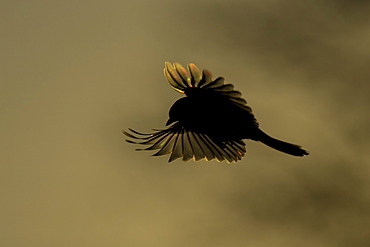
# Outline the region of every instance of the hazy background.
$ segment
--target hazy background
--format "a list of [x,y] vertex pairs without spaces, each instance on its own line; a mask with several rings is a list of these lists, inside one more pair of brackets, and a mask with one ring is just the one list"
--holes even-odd
[[[370,85],[370,6],[368,1],[295,1],[291,0],[265,1],[165,1],[115,0],[95,1],[2,1],[0,5],[1,49],[0,82],[0,165],[0,246],[69,246],[157,246],[161,247],[220,246],[367,246],[370,242],[370,140]],[[171,104],[181,96],[171,88],[163,76],[164,61],[197,64],[201,69],[207,68],[216,76],[223,76],[240,90],[254,111],[262,129],[275,137],[303,145],[312,154],[304,158],[295,158],[273,150],[259,143],[247,141],[248,153],[240,163],[230,165],[224,162],[167,162],[168,157],[150,157],[151,152],[134,152],[135,146],[125,142],[121,130],[130,127],[144,132],[163,127]]]

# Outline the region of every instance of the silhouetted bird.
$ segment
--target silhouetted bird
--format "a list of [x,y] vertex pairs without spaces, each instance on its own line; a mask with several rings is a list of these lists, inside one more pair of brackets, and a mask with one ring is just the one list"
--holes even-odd
[[123,131],[126,136],[139,141],[125,140],[131,143],[152,145],[148,148],[136,150],[159,150],[154,156],[170,154],[169,162],[181,157],[185,162],[193,158],[197,161],[202,159],[211,160],[215,158],[220,161],[224,160],[231,162],[241,160],[246,151],[244,139],[259,141],[279,151],[296,156],[309,155],[300,146],[275,139],[269,136],[260,129],[259,125],[246,101],[241,97],[241,93],[234,90],[233,84],[224,84],[225,80],[221,76],[213,81],[211,72],[205,70],[201,71],[193,64],[188,64],[188,72],[181,64],[165,62],[164,75],[173,88],[177,91],[186,95],[175,102],[169,112],[169,118],[165,126],[172,125],[168,128],[163,130],[157,130],[153,133],[145,134],[129,129],[133,134]]

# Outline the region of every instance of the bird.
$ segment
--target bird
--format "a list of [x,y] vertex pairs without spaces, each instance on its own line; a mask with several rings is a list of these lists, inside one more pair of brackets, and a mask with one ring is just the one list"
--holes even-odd
[[152,156],[170,155],[168,163],[180,158],[184,161],[193,160],[197,161],[204,159],[208,161],[212,160],[223,161],[230,163],[240,161],[247,151],[244,139],[248,139],[260,142],[274,149],[293,156],[301,157],[310,154],[300,146],[276,139],[270,136],[261,130],[251,108],[243,98],[241,92],[235,90],[233,85],[225,82],[224,77],[218,77],[214,80],[212,73],[205,69],[201,71],[194,63],[189,63],[186,70],[180,63],[165,62],[164,75],[174,90],[185,95],[174,103],[169,110],[169,117],[166,123],[167,129],[153,129],[153,133],[142,133],[129,128],[121,132],[129,137],[126,141],[133,144],[149,145],[149,147],[135,150],[159,150]]

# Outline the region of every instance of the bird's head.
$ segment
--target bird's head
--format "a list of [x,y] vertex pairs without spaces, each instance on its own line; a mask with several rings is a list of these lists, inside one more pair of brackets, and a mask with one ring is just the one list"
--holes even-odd
[[185,97],[181,98],[174,103],[170,109],[169,114],[169,118],[167,122],[166,121],[166,126],[178,121],[184,121],[185,119],[188,115],[192,107],[190,105],[191,102],[190,102],[188,97]]

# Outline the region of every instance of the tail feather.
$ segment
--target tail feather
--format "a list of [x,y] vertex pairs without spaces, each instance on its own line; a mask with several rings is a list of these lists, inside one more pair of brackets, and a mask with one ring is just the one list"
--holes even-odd
[[260,129],[259,137],[259,141],[270,147],[285,153],[296,156],[302,156],[310,154],[298,145],[293,144],[278,140],[268,135],[261,130]]

